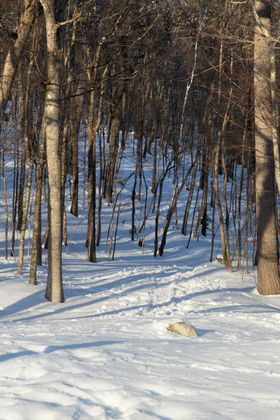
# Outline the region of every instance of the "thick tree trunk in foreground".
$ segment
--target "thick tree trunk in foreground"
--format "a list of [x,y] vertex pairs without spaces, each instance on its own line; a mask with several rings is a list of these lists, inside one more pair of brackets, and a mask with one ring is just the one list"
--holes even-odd
[[48,278],[46,294],[46,298],[55,303],[64,302],[62,278],[62,223],[61,210],[62,206],[61,199],[61,170],[59,154],[60,134],[60,80],[61,62],[57,33],[58,26],[55,19],[54,6],[53,0],[40,0],[44,10],[46,24],[48,59],[48,77],[44,117],[46,142],[46,149],[48,176],[49,202],[49,214],[48,212],[49,228],[48,259]]
[[270,2],[265,0],[260,1],[256,0],[255,5],[256,17],[257,21],[255,31],[254,48],[254,78],[255,100],[255,145],[256,167],[256,206],[257,228],[257,239],[258,289],[259,293],[266,295],[280,293],[280,283],[278,263],[278,257],[277,224],[275,207],[275,184],[272,135],[271,127],[273,114],[272,111],[270,77],[271,72],[270,49],[271,9]]

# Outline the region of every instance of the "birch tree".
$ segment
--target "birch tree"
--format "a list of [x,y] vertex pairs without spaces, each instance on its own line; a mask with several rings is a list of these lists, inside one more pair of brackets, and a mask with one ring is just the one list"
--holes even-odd
[[60,94],[61,72],[61,52],[59,47],[58,34],[58,30],[59,26],[56,20],[55,11],[54,0],[41,0],[44,11],[46,27],[47,47],[47,52],[48,56],[47,63],[47,83],[44,116],[46,146],[46,150],[48,177],[48,212],[49,232],[48,255],[48,277],[46,293],[46,298],[55,303],[63,302],[64,300],[62,277],[62,214],[61,191],[61,170],[59,152],[60,142],[61,138],[60,133]]

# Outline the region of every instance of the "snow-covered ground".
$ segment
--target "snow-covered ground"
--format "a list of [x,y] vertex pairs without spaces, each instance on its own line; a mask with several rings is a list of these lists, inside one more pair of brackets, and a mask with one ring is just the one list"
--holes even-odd
[[[64,269],[66,302],[57,306],[44,301],[44,284],[33,288],[14,275],[16,267],[13,263],[1,264],[0,282],[1,286],[0,419],[165,419],[279,419],[280,401],[279,391],[280,383],[280,297],[261,297],[256,294],[252,275],[241,278],[239,273],[228,274],[218,262],[205,263],[203,247],[184,253],[174,249],[163,260],[130,252],[115,262],[102,261],[96,266],[69,255],[65,258]],[[175,321],[190,321],[197,329],[201,337],[187,338],[167,331],[168,325]],[[47,276],[41,269],[41,282]]]
[[[106,231],[104,227],[97,265],[87,262],[84,244],[86,228],[86,210],[82,210],[78,220],[69,215],[69,246],[64,248],[64,278],[66,302],[57,306],[44,300],[44,292],[47,273],[46,262],[39,270],[39,286],[28,286],[28,259],[21,277],[16,276],[16,262],[13,258],[0,260],[0,419],[9,420],[127,419],[136,420],[160,419],[164,420],[231,419],[278,420],[280,416],[280,297],[261,297],[256,293],[254,272],[243,276],[238,272],[229,273],[216,261],[209,264],[210,238],[192,241],[186,250],[187,239],[171,224],[164,256],[153,258],[153,231],[154,215],[147,221],[144,254],[136,243],[129,240],[130,198],[127,194],[129,187],[122,198],[123,210],[120,214],[115,260],[109,262],[106,253]],[[187,338],[167,331],[168,325],[178,321],[192,322],[200,337]],[[170,191],[165,185],[160,224],[162,225],[172,193],[172,183],[170,179]],[[180,223],[188,192],[184,190],[178,210]],[[105,225],[110,219],[111,208],[104,206],[102,215]],[[133,166],[130,161],[126,164],[124,176],[129,176]],[[144,209],[142,204],[136,213],[140,224]]]

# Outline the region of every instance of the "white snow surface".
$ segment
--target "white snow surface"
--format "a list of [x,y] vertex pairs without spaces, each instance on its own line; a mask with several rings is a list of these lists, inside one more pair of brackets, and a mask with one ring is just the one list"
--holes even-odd
[[[0,419],[183,419],[279,419],[280,399],[279,393],[280,381],[280,326],[279,297],[261,297],[256,293],[253,275],[241,277],[239,273],[229,274],[218,262],[198,264],[203,258],[203,250],[198,248],[182,253],[175,249],[162,259],[144,255],[131,251],[117,261],[108,262],[104,259],[96,266],[68,254],[64,261],[64,270],[66,303],[54,305],[44,300],[46,271],[41,269],[42,284],[32,288],[26,282],[27,272],[20,278],[15,276],[15,264],[2,261],[0,277],[1,290]],[[192,322],[201,337],[187,338],[167,331],[168,324],[178,321]]]
[[[279,420],[280,413],[280,297],[263,297],[257,294],[254,272],[242,276],[237,270],[230,274],[216,261],[209,263],[210,238],[191,241],[190,247],[186,249],[187,239],[171,224],[163,257],[153,258],[153,236],[154,214],[146,228],[144,253],[129,237],[131,205],[130,197],[124,190],[123,209],[120,213],[115,260],[110,262],[106,253],[106,230],[104,226],[97,264],[87,263],[84,242],[86,235],[86,209],[82,210],[78,219],[68,215],[69,245],[63,249],[65,303],[53,304],[43,299],[47,274],[46,256],[38,274],[39,286],[28,286],[29,260],[26,256],[23,276],[16,276],[16,260],[0,258],[0,420],[130,419],[135,420],[160,419],[164,420],[229,419]],[[186,337],[167,331],[169,324],[181,321],[192,323],[200,337]],[[173,187],[171,180],[169,191],[165,184],[165,196],[161,208],[161,227],[168,207]],[[180,221],[188,192],[183,190],[178,212]],[[111,207],[103,206],[102,215],[105,225],[110,219]],[[126,176],[131,172],[132,164],[128,161],[125,172]]]

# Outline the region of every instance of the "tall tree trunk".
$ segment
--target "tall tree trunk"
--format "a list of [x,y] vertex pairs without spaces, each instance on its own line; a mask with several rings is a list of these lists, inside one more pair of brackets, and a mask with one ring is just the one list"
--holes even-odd
[[2,149],[2,169],[1,173],[3,181],[3,194],[5,206],[5,259],[8,259],[8,238],[9,218],[9,212],[8,197],[7,182],[7,178],[5,168],[5,147],[3,144]]
[[43,170],[45,163],[45,135],[44,137],[45,129],[43,124],[42,129],[42,136],[39,153],[38,161],[36,169],[36,189],[35,198],[34,219],[31,260],[30,265],[29,283],[33,285],[37,284],[37,266],[42,263],[41,240],[41,200],[42,192],[43,174]]
[[27,223],[28,213],[30,202],[31,192],[32,182],[32,178],[33,166],[32,161],[30,158],[28,165],[29,165],[27,181],[26,185],[25,198],[23,208],[22,221],[20,229],[20,235],[19,250],[18,259],[17,274],[22,274],[23,266],[24,255],[25,239],[26,225]]
[[278,192],[280,195],[280,160],[279,137],[279,105],[277,96],[276,92],[277,88],[276,75],[276,52],[272,48],[271,55],[271,87],[272,105],[273,119],[271,127],[272,131],[273,149],[274,155],[275,175]]
[[278,244],[276,222],[275,185],[273,150],[273,145],[271,127],[273,113],[272,112],[270,76],[271,76],[270,45],[271,17],[271,10],[270,1],[264,0],[255,0],[255,8],[256,24],[254,42],[254,78],[255,100],[255,145],[256,167],[256,199],[257,245],[258,280],[257,289],[263,295],[280,294],[280,281],[278,263]]
[[116,162],[118,153],[119,139],[119,127],[120,121],[118,117],[116,116],[114,112],[111,116],[111,129],[109,147],[109,153],[108,160],[106,168],[106,187],[105,192],[106,196],[106,200],[109,205],[112,201],[113,193],[114,179],[116,175]]
[[49,210],[48,214],[49,230],[48,255],[48,277],[46,293],[46,298],[55,303],[64,302],[62,276],[62,216],[61,211],[62,207],[61,198],[61,170],[59,152],[60,140],[60,89],[61,53],[59,49],[58,36],[58,26],[55,17],[54,0],[41,0],[45,15],[47,39],[48,61],[48,78],[44,116],[46,143],[46,151],[48,175]]
[[[89,262],[96,262],[96,136],[98,127],[99,127],[101,115],[101,98],[99,98],[97,115],[95,115],[96,101],[96,90],[92,87],[96,81],[97,70],[103,41],[103,40],[100,41],[93,57],[94,69],[88,72],[88,77],[91,88],[88,111],[88,229],[87,236],[88,258]],[[88,51],[90,59],[91,58],[90,51]]]
[[96,128],[94,119],[94,115],[95,97],[93,89],[90,95],[90,100],[88,116],[89,121],[88,126],[88,236],[87,240],[88,252],[88,260],[91,262],[96,262],[96,207]]
[[75,117],[73,121],[71,121],[71,143],[72,149],[71,166],[71,170],[73,182],[72,200],[71,203],[70,213],[78,218],[78,208],[79,186],[79,136],[81,121],[82,114],[84,103],[84,98],[79,91],[83,88],[80,84],[77,89],[77,94],[80,95],[73,100],[74,103],[73,110]]

